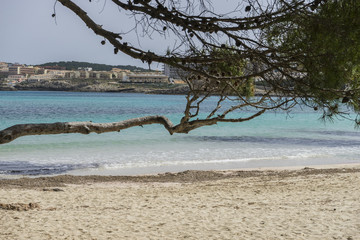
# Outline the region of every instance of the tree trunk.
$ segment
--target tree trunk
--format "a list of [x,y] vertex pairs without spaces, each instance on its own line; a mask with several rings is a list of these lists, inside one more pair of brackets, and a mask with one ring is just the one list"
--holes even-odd
[[136,118],[122,121],[118,122],[106,123],[80,122],[63,122],[51,123],[29,124],[19,124],[0,131],[0,144],[8,143],[12,141],[21,136],[34,135],[59,134],[68,133],[75,133],[88,134],[92,132],[101,133],[118,131],[132,127],[153,124],[161,124],[168,130],[171,135],[174,131],[174,127],[172,123],[167,117],[161,116],[155,115],[157,116],[149,116]]

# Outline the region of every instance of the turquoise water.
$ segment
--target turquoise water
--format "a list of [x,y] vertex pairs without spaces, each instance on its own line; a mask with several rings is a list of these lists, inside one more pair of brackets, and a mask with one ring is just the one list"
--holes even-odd
[[[131,128],[117,133],[91,134],[87,135],[77,134],[69,134],[22,137],[8,144],[0,145],[0,175],[39,175],[68,173],[73,174],[101,174],[105,175],[142,174],[198,169],[203,170],[307,165],[360,163],[360,131],[355,129],[352,122],[344,120],[326,124],[318,120],[320,114],[308,108],[296,108],[290,114],[269,112],[251,121],[240,123],[221,124],[201,128],[187,134],[176,134],[171,137],[162,126],[152,125]],[[185,100],[184,96],[113,93],[34,92],[0,92],[0,129],[23,123],[57,122],[72,121],[113,122],[141,116],[159,114],[167,116],[176,124],[183,114]],[[209,110],[217,100],[214,98],[205,103],[204,110]]]

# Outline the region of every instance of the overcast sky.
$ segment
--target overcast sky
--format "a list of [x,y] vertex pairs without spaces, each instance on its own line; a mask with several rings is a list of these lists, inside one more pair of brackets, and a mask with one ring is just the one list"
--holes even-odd
[[[0,0],[0,61],[11,62],[16,62],[26,64],[39,64],[52,61],[82,61],[115,65],[133,65],[145,67],[148,66],[139,61],[120,53],[116,55],[113,52],[113,48],[108,44],[104,46],[100,44],[102,38],[97,36],[80,21],[77,16],[58,2],[56,6],[56,24],[54,18],[51,17],[53,10],[55,0]],[[87,4],[90,9],[86,9],[91,16],[97,19],[101,19],[100,23],[113,25],[115,30],[123,31],[127,31],[133,21],[123,14],[119,14],[118,10],[113,8],[109,3],[102,12],[104,4],[104,0],[93,0],[91,4],[89,1],[81,0],[82,4]],[[164,48],[163,44],[153,44],[147,41],[141,45],[146,48]],[[153,63],[152,68],[162,68]],[[107,17],[111,15],[115,15],[116,19]]]
[[[10,62],[12,63],[16,62],[29,65],[57,61],[80,61],[109,64],[114,65],[133,65],[143,67],[148,67],[148,65],[125,55],[119,52],[116,56],[113,52],[113,48],[110,44],[102,45],[100,43],[103,39],[95,34],[89,29],[85,25],[76,15],[59,3],[55,6],[56,12],[56,19],[52,18],[55,0],[0,0],[0,61]],[[134,25],[134,20],[122,12],[109,1],[103,0],[75,0],[95,21],[116,32],[128,32]],[[165,39],[161,38],[145,39],[134,33],[130,33],[123,39],[139,46],[146,51],[149,50],[160,53],[165,53],[167,48],[172,47],[174,43],[169,38]],[[238,0],[222,0],[220,1],[212,1],[216,10],[221,9],[226,12],[234,10],[231,5],[238,4]],[[161,69],[162,65],[154,62],[151,66],[152,69]]]

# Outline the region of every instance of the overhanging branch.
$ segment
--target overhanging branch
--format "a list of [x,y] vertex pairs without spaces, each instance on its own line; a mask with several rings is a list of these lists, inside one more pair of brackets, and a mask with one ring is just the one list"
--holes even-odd
[[39,135],[65,134],[70,133],[75,133],[88,134],[93,132],[95,133],[118,132],[121,130],[133,127],[154,124],[158,124],[163,125],[168,132],[172,135],[174,133],[187,133],[203,126],[208,126],[216,124],[219,122],[241,122],[250,120],[264,113],[266,110],[262,110],[246,118],[226,119],[223,117],[217,117],[209,119],[200,119],[189,121],[189,119],[174,126],[172,122],[167,117],[158,115],[152,116],[148,116],[130,119],[118,122],[106,123],[80,122],[62,122],[50,123],[28,124],[18,124],[0,131],[0,144],[8,143],[22,136]]
[[174,127],[172,123],[167,117],[161,116],[155,115],[157,116],[150,116],[135,118],[118,122],[106,123],[80,122],[63,122],[51,123],[29,124],[18,124],[0,131],[0,144],[8,143],[22,136],[35,135],[59,134],[70,133],[75,133],[88,134],[92,132],[98,133],[113,132],[118,131],[136,126],[139,126],[153,124],[161,124],[167,129],[170,134],[173,134],[174,130],[173,129]]

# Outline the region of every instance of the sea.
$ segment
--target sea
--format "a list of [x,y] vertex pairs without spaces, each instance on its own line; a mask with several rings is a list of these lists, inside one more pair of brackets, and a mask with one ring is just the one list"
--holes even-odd
[[[336,119],[331,122],[325,122],[319,119],[320,113],[304,106],[297,106],[290,112],[272,111],[250,121],[239,123],[222,123],[197,129],[187,134],[178,134],[170,135],[162,125],[150,125],[135,127],[118,132],[98,134],[92,133],[88,135],[75,134],[42,135],[21,137],[7,144],[0,145],[0,178],[27,176],[36,176],[66,174],[81,175],[137,175],[194,170],[214,170],[303,166],[360,163],[360,132],[350,120]],[[1,91],[0,96],[0,130],[16,124],[31,123],[46,123],[76,121],[114,122],[147,115],[165,115],[175,123],[179,122],[183,114],[186,100],[184,95],[155,95],[124,93],[49,92],[43,91]],[[212,97],[203,103],[200,115],[209,112],[217,101],[217,97]],[[249,109],[235,113],[239,116],[252,114]]]

